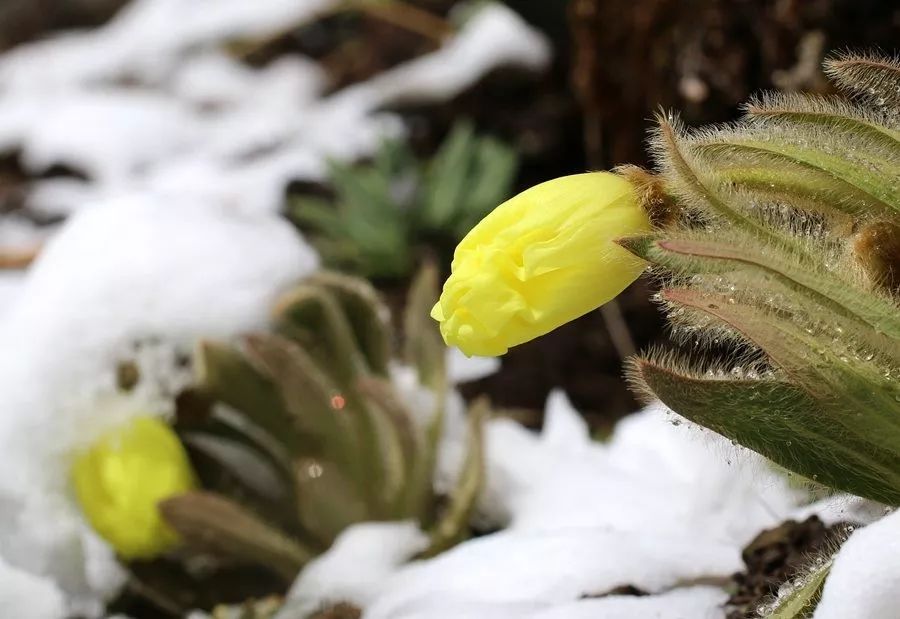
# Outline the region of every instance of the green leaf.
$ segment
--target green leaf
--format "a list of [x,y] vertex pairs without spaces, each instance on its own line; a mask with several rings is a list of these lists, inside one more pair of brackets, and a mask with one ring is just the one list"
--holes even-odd
[[793,133],[788,131],[776,132],[769,130],[724,130],[712,132],[691,139],[690,146],[710,162],[715,161],[716,166],[722,166],[724,161],[746,162],[754,165],[791,170],[795,173],[809,173],[812,181],[818,175],[844,182],[851,190],[865,193],[886,212],[900,213],[900,194],[891,182],[900,172],[897,162],[880,158],[871,148],[861,153],[856,151],[838,137],[827,132],[816,132],[818,143],[807,147],[812,138],[801,132]]
[[870,195],[826,174],[797,170],[786,166],[764,165],[757,162],[731,162],[722,160],[715,167],[712,176],[725,186],[742,189],[745,193],[744,199],[765,203],[787,203],[800,208],[834,217],[860,216],[869,213],[887,213],[891,210],[878,200],[873,200]]
[[494,208],[503,202],[510,196],[518,169],[518,156],[514,150],[496,139],[485,137],[478,141],[469,179],[467,183],[468,187],[460,208],[460,214],[455,225],[457,238],[462,238],[476,224]]
[[390,187],[391,179],[380,174],[378,170],[361,166],[352,166],[331,162],[329,166],[329,175],[335,189],[342,214],[349,217],[346,223],[350,225],[361,226],[366,223],[376,223],[384,217],[398,218],[399,213],[390,197]]
[[398,178],[418,175],[418,163],[408,143],[402,140],[389,139],[384,141],[376,154],[373,165],[381,177],[394,181]]
[[297,197],[291,201],[290,212],[292,219],[300,224],[312,228],[315,233],[336,237],[342,236],[343,230],[343,224],[340,212],[334,205],[324,199],[313,197]]
[[304,564],[314,557],[314,552],[263,522],[251,512],[225,497],[208,492],[194,491],[163,501],[160,505],[160,512],[165,520],[190,547],[247,563],[264,566],[279,574],[287,581],[292,581]]
[[420,384],[429,388],[434,396],[435,408],[426,427],[420,455],[417,459],[410,483],[410,495],[406,501],[418,513],[424,515],[430,494],[440,441],[443,430],[446,404],[449,387],[446,372],[446,349],[435,321],[430,318],[431,309],[438,299],[438,275],[436,266],[432,263],[425,263],[416,276],[410,288],[404,318],[404,361],[416,368]]
[[900,456],[871,442],[866,426],[843,428],[804,391],[780,380],[733,380],[700,377],[647,359],[640,359],[632,363],[631,378],[677,413],[761,454],[782,466],[803,476],[838,489],[889,504],[900,503]]
[[[197,379],[199,387],[204,393],[238,411],[242,412],[246,419],[227,415],[223,418],[221,413],[217,413],[217,420],[233,427],[233,435],[243,435],[262,445],[282,463],[287,461],[287,457],[279,454],[278,447],[270,447],[273,442],[280,443],[289,451],[295,453],[313,448],[315,443],[308,437],[298,434],[276,385],[249,363],[241,352],[228,345],[206,341],[200,343],[196,357]],[[250,424],[258,426],[266,434],[262,437]]]
[[661,293],[665,300],[710,316],[724,323],[764,351],[795,383],[820,402],[822,407],[834,410],[833,423],[849,432],[864,432],[871,443],[880,445],[890,453],[900,455],[900,404],[898,387],[889,374],[892,368],[880,366],[874,357],[862,357],[836,340],[824,345],[821,335],[790,317],[745,304],[730,296],[706,293],[685,289],[666,289]]
[[327,288],[309,283],[296,286],[279,300],[275,313],[279,320],[278,328],[284,334],[301,343],[316,360],[321,368],[327,369],[327,373],[341,385],[352,385],[360,375],[368,373],[369,369],[355,332],[338,300]]
[[[661,238],[657,236],[632,237],[621,239],[620,244],[640,257],[680,273],[723,273],[740,270],[757,272],[764,277],[774,276],[790,287],[794,293],[810,295],[818,303],[896,340],[900,340],[900,307],[889,297],[861,289],[854,282],[826,269],[821,261],[817,262],[808,255],[796,252],[790,247],[764,244],[750,235],[737,231],[707,233],[673,232]],[[870,342],[892,352],[896,351],[896,342],[888,342],[872,337]]]
[[337,299],[353,331],[358,344],[370,370],[378,375],[387,376],[391,353],[391,340],[392,336],[388,309],[373,286],[364,280],[333,272],[320,272],[309,279],[310,283],[324,288]]
[[469,409],[469,422],[466,460],[455,487],[449,496],[449,504],[439,520],[429,532],[429,546],[423,554],[427,557],[434,556],[460,542],[466,537],[468,523],[485,481],[484,432],[484,425],[490,413],[490,408],[485,400],[479,400]]
[[353,524],[364,521],[371,517],[364,497],[356,486],[342,474],[340,468],[327,461],[308,458],[303,458],[297,461],[295,471],[297,517],[304,531],[310,535],[324,548],[328,548],[341,531]]
[[288,480],[281,470],[275,467],[270,459],[266,458],[262,453],[249,445],[246,439],[236,439],[205,432],[185,432],[182,439],[186,446],[215,462],[220,470],[225,472],[232,478],[238,481],[247,490],[273,504],[292,500],[289,492],[287,492],[284,482]]
[[808,575],[804,576],[802,584],[794,589],[791,593],[777,600],[772,611],[766,615],[766,619],[807,619],[811,616],[820,598],[823,586],[831,567],[831,560],[815,567]]
[[845,53],[826,60],[825,71],[839,87],[853,94],[861,96],[879,108],[900,108],[900,94],[896,87],[900,80],[900,61],[873,54],[859,54]]
[[277,336],[256,335],[247,338],[247,358],[276,384],[291,418],[302,433],[316,438],[321,456],[341,467],[342,471],[362,489],[370,486],[373,481],[379,479],[379,471],[369,470],[370,463],[378,459],[370,452],[374,447],[367,421],[347,406],[345,391],[336,386],[319,368],[313,359],[297,344]]
[[433,389],[445,380],[445,362],[446,348],[441,337],[437,323],[430,316],[431,310],[439,298],[438,287],[438,272],[434,263],[425,263],[414,278],[409,290],[404,318],[404,360],[417,369],[420,383]]
[[431,484],[421,480],[420,470],[428,464],[420,430],[407,406],[398,396],[391,383],[387,380],[371,377],[361,379],[358,389],[370,405],[377,407],[384,419],[388,421],[384,428],[392,447],[385,452],[391,457],[387,464],[388,468],[393,470],[397,482],[388,494],[388,514],[395,519],[403,519],[413,516],[422,519],[426,500],[431,494]]
[[798,128],[804,127],[845,137],[854,142],[861,138],[869,148],[877,152],[883,150],[886,158],[900,156],[900,132],[886,125],[887,119],[883,115],[837,97],[791,94],[771,93],[752,100],[746,107],[748,118],[765,126],[784,126]]
[[695,153],[688,147],[683,126],[677,116],[660,114],[657,115],[658,128],[651,138],[651,149],[661,168],[661,172],[672,194],[678,198],[684,206],[704,214],[710,212],[726,221],[734,228],[757,234],[762,239],[772,238],[772,232],[746,213],[738,206],[724,199],[705,182],[698,170],[700,166]]
[[469,187],[467,183],[475,152],[476,140],[474,126],[468,122],[459,122],[454,127],[431,162],[428,172],[426,189],[420,215],[423,223],[426,227],[438,230],[450,227]]
[[294,219],[319,231],[313,240],[328,264],[361,272],[369,276],[394,277],[407,273],[412,258],[409,239],[410,230],[409,215],[394,199],[394,185],[396,180],[390,171],[394,166],[393,155],[387,146],[373,166],[352,166],[330,161],[329,167],[330,179],[336,195],[334,207],[314,198],[296,199],[291,209]]

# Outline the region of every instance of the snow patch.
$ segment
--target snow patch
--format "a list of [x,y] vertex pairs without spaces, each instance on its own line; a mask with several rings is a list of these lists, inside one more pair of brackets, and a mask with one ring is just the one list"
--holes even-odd
[[864,617],[868,619],[895,619],[900,608],[900,510],[872,524],[855,531],[845,543],[837,554],[823,589],[821,600],[814,614],[814,619],[844,619],[850,617]]
[[405,563],[428,546],[428,539],[412,521],[391,523],[366,523],[352,526],[343,532],[335,541],[329,551],[309,564],[294,583],[288,595],[290,614],[297,616],[303,616],[324,606],[345,602],[365,606],[378,597],[387,580]]
[[[585,423],[563,394],[555,391],[548,399],[543,431],[536,434],[507,419],[491,419],[486,428],[487,483],[478,506],[481,524],[507,527],[502,531],[467,541],[432,559],[416,561],[398,567],[390,576],[379,570],[371,579],[359,571],[356,559],[366,552],[325,553],[334,574],[353,573],[356,582],[378,582],[377,587],[343,587],[342,599],[365,607],[367,619],[465,616],[474,619],[504,617],[644,617],[723,617],[721,606],[727,596],[718,588],[688,586],[684,583],[726,578],[743,568],[740,551],[760,530],[782,522],[802,498],[757,456],[697,427],[656,404],[619,422],[608,444],[592,441]],[[448,405],[452,422],[443,444],[437,481],[452,479],[464,454],[461,412],[451,396]],[[629,584],[651,594],[640,599],[607,594]],[[306,603],[335,601],[316,596],[315,588],[307,587]],[[319,590],[329,591],[329,584],[319,582]]]
[[298,25],[337,5],[334,0],[265,0],[249,3],[244,0],[137,0],[106,26],[91,32],[68,35],[24,46],[0,58],[0,150],[20,152],[25,167],[35,173],[60,164],[88,176],[86,185],[57,186],[34,197],[37,204],[63,214],[100,199],[153,192],[231,204],[249,210],[275,211],[282,206],[284,189],[291,180],[323,180],[328,159],[352,160],[372,154],[384,139],[404,132],[398,117],[380,111],[400,102],[441,102],[458,94],[495,68],[511,65],[539,71],[550,62],[550,44],[509,8],[489,3],[439,49],[325,98],[324,72],[309,59],[287,55],[263,68],[251,69],[215,47],[223,42],[248,37],[265,37]]
[[0,323],[0,391],[4,398],[4,413],[0,418],[0,448],[17,475],[0,476],[0,554],[12,564],[52,578],[71,596],[71,605],[90,617],[102,611],[100,603],[120,584],[113,555],[92,535],[68,493],[68,469],[72,450],[91,441],[111,426],[139,414],[166,414],[171,409],[171,388],[164,394],[154,387],[166,384],[165,369],[175,364],[157,364],[155,382],[129,397],[112,397],[115,363],[134,354],[134,342],[157,342],[188,353],[198,337],[223,338],[266,326],[269,309],[279,291],[318,268],[318,258],[288,223],[271,215],[233,212],[216,205],[162,203],[149,197],[101,204],[74,215],[44,249]]
[[50,580],[38,577],[13,567],[0,558],[0,616],[21,619],[62,619],[66,616],[63,592]]

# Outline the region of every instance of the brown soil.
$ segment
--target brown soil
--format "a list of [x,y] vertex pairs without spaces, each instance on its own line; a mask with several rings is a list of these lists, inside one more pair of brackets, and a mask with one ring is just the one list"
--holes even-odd
[[830,555],[846,538],[849,532],[847,523],[837,523],[827,528],[818,517],[813,516],[802,522],[788,521],[774,528],[762,532],[744,549],[743,559],[747,567],[746,571],[733,576],[737,589],[728,602],[728,619],[742,619],[755,616],[754,609],[770,600],[782,585],[814,561],[817,556]]
[[310,619],[359,619],[362,615],[362,611],[358,608],[350,604],[345,603],[341,603],[322,610],[313,615]]
[[0,5],[0,51],[56,31],[94,26],[104,23],[124,5],[126,0],[4,0]]

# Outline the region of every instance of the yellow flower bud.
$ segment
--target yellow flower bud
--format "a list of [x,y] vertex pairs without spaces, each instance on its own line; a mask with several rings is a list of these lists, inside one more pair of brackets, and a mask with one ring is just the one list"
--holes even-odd
[[441,297],[430,315],[439,322],[442,335],[447,345],[456,346],[468,355],[494,356],[503,354],[511,347],[531,340],[598,307],[613,298],[638,277],[645,266],[644,262],[613,242],[616,238],[650,230],[650,222],[631,183],[607,171],[563,177],[537,185],[501,204],[472,229],[455,250],[451,275],[445,283]]
[[140,417],[103,437],[87,451],[77,455],[72,472],[77,499],[91,525],[124,559],[148,559],[159,555],[177,543],[178,538],[162,519],[157,506],[159,502],[190,490],[195,487],[195,478],[186,451],[175,433],[165,422],[153,417]]

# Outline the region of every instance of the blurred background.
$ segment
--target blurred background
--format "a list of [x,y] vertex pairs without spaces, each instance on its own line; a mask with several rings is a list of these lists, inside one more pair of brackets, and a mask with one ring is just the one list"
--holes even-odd
[[[80,202],[122,183],[178,185],[177,175],[158,171],[176,155],[197,147],[195,134],[222,119],[253,135],[227,143],[222,126],[211,145],[241,176],[259,170],[257,194],[277,195],[269,200],[312,238],[330,265],[369,277],[394,305],[401,304],[415,265],[425,256],[436,258],[446,271],[454,243],[479,216],[514,192],[556,176],[626,163],[648,164],[643,144],[655,109],[679,108],[688,124],[729,121],[740,113],[738,104],[759,89],[824,91],[827,87],[819,66],[830,49],[889,47],[900,23],[897,4],[878,0],[569,0],[512,0],[460,48],[458,36],[482,3],[439,0],[260,3],[243,23],[214,2],[198,3],[179,20],[177,2],[129,3],[122,0],[5,0],[0,7],[0,49],[6,53],[6,85],[1,100],[0,189],[2,259],[6,270],[22,269],[39,250],[42,239]],[[648,280],[629,288],[609,315],[593,313],[508,354],[499,373],[462,388],[467,397],[485,393],[500,407],[528,412],[540,410],[551,387],[562,386],[593,424],[604,425],[637,406],[620,379],[621,356],[662,338],[660,317],[648,301]],[[350,114],[386,117],[389,122],[336,130],[334,137],[287,122],[280,126],[268,114],[303,116],[316,101],[360,109]],[[434,208],[425,227],[353,212],[354,201],[399,202],[401,209]],[[75,29],[95,29],[95,45],[63,46],[45,54],[29,54],[27,45]],[[21,111],[42,79],[47,89],[35,117]],[[357,163],[368,169],[366,184],[344,183]],[[73,145],[86,131],[100,152]],[[124,149],[120,141],[143,139],[150,144]],[[344,201],[343,224],[328,214]],[[196,189],[209,166],[184,183]],[[395,71],[418,59],[427,62],[411,72]],[[279,143],[278,131],[293,131],[292,144]],[[185,158],[184,166],[195,165],[202,155]],[[280,156],[277,173],[265,167]],[[356,133],[344,142],[340,130]]]
[[[77,597],[73,607],[95,609],[103,596],[136,616],[175,617],[181,609],[221,601],[159,579],[139,561],[128,566],[137,591],[116,599],[109,575],[93,575],[80,515],[65,503],[67,529],[53,538],[32,521],[60,522],[53,492],[70,498],[68,455],[92,441],[118,412],[71,397],[122,357],[122,348],[160,335],[180,341],[175,357],[147,362],[170,380],[156,390],[174,399],[177,425],[212,410],[180,377],[197,337],[228,338],[264,327],[274,293],[323,266],[369,280],[391,311],[397,349],[423,322],[403,320],[417,294],[410,289],[423,264],[433,264],[446,276],[455,245],[483,215],[517,192],[553,177],[625,164],[650,165],[644,143],[657,109],[677,109],[691,126],[738,119],[741,103],[760,90],[828,92],[821,61],[834,50],[894,48],[900,28],[900,6],[879,0],[215,0],[2,0],[0,4],[0,341],[0,387],[8,412],[0,426],[0,445],[10,462],[21,455],[21,480],[0,479],[0,496],[17,507],[0,514],[0,554],[33,573],[49,573]],[[622,379],[622,358],[666,339],[661,316],[652,302],[654,282],[642,277],[613,303],[504,355],[499,367],[455,374],[467,402],[487,396],[495,412],[539,428],[549,393],[561,387],[597,437],[606,435],[616,420],[640,407]],[[212,591],[236,602],[272,587],[222,577]],[[134,366],[118,365],[114,388],[129,393],[137,381]],[[445,489],[432,496],[429,476],[421,477],[430,499],[428,519],[446,505]],[[345,525],[324,519],[323,551]],[[205,488],[214,487],[190,443],[189,451]],[[466,535],[481,535],[492,528],[458,519]],[[321,464],[313,462],[297,476],[321,477]],[[309,558],[289,558],[287,577]],[[341,394],[326,412],[344,408]]]

